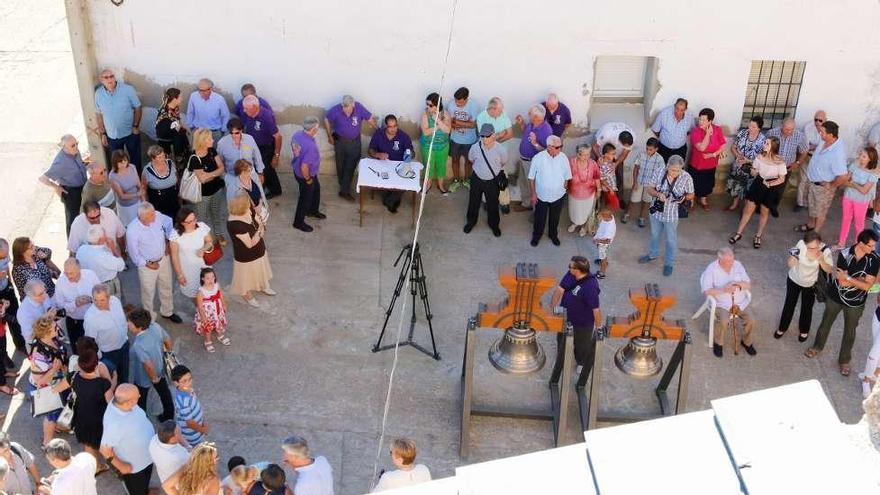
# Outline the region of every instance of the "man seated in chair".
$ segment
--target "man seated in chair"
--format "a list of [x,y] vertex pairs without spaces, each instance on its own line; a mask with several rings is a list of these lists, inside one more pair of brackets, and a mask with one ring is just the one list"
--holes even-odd
[[[397,118],[389,113],[384,120],[384,127],[376,130],[369,144],[368,153],[371,158],[381,160],[404,161],[406,149],[410,151],[410,157],[414,151],[411,139],[408,134],[398,128]],[[391,213],[396,213],[401,201],[402,192],[398,191],[383,191],[383,203]]]
[[751,297],[749,292],[750,288],[750,279],[741,263],[735,259],[733,250],[727,246],[717,251],[717,260],[709,264],[701,276],[701,288],[704,295],[708,297],[712,297],[717,301],[716,312],[719,326],[714,335],[713,352],[716,357],[722,357],[724,338],[731,319],[731,313],[735,313],[735,318],[741,319],[743,328],[741,342],[746,351],[751,356],[758,354],[753,345],[753,339],[752,332],[755,322],[752,316],[747,310]]

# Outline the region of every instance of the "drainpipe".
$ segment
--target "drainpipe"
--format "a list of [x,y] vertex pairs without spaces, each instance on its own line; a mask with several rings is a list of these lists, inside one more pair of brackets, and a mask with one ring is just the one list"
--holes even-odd
[[104,150],[98,133],[94,110],[95,106],[94,98],[96,79],[98,73],[90,27],[87,6],[87,0],[65,0],[65,6],[73,59],[88,144],[88,148],[92,160],[107,165]]

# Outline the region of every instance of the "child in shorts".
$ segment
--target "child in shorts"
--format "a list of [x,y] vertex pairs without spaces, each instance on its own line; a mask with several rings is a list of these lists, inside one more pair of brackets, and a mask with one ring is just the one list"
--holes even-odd
[[665,163],[662,156],[658,152],[660,142],[657,138],[652,137],[647,140],[645,153],[638,156],[634,164],[633,173],[633,186],[629,204],[624,215],[621,220],[622,223],[627,223],[635,208],[638,208],[638,226],[642,228],[646,227],[646,215],[648,207],[655,199],[648,194],[648,188],[652,183],[652,179],[659,170],[665,170]]
[[616,223],[612,211],[607,207],[603,207],[599,213],[599,224],[596,233],[593,238],[593,242],[597,246],[598,254],[598,259],[596,260],[599,265],[599,270],[595,276],[600,279],[605,278],[606,272],[608,265],[607,254],[616,233]]
[[601,197],[605,206],[613,210],[621,208],[617,194],[618,187],[615,172],[615,163],[616,149],[614,145],[610,143],[606,143],[602,149],[602,154],[599,158],[598,165],[599,163],[600,180],[602,191]]

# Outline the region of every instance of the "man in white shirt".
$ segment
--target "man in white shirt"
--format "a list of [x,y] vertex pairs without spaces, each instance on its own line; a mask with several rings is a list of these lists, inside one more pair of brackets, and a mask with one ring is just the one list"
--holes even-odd
[[84,316],[84,335],[94,338],[104,358],[112,362],[116,367],[120,383],[128,382],[129,358],[128,325],[126,315],[118,298],[109,295],[108,288],[102,284],[97,284],[92,291],[92,305],[86,312]]
[[26,296],[20,305],[16,316],[21,328],[22,335],[30,351],[30,344],[33,339],[33,323],[49,311],[54,318],[55,314],[54,302],[48,295],[45,285],[41,280],[33,279],[27,282],[25,286],[25,292]]
[[124,259],[120,256],[116,256],[105,244],[104,230],[99,226],[93,225],[89,227],[87,237],[88,243],[80,246],[76,252],[76,258],[80,263],[81,268],[92,270],[100,282],[106,284],[110,290],[110,294],[122,298],[121,285],[118,279],[118,274],[126,268]]
[[73,457],[69,443],[63,439],[56,438],[50,441],[45,448],[45,454],[49,464],[57,470],[51,477],[51,489],[44,486],[38,487],[38,493],[45,495],[97,495],[95,476],[97,465],[95,457],[87,452],[81,452]]
[[559,246],[561,242],[558,238],[558,225],[568,181],[572,178],[570,165],[567,157],[561,150],[563,141],[558,136],[552,135],[547,138],[547,148],[536,155],[532,158],[528,176],[531,192],[531,202],[535,209],[534,216],[534,222],[531,245],[536,247],[543,235],[545,224],[549,215],[548,236],[554,245]]
[[142,202],[138,209],[138,216],[128,227],[127,243],[129,257],[138,268],[140,287],[141,304],[156,321],[156,314],[154,310],[154,299],[157,286],[159,290],[160,314],[174,323],[182,323],[182,319],[173,312],[173,282],[171,261],[168,255],[167,241],[173,229],[171,219],[158,211],[149,202]]
[[[634,141],[634,131],[630,126],[622,122],[609,122],[602,125],[591,137],[591,158],[598,160],[602,155],[601,151],[605,144],[610,143],[615,146],[616,153],[614,162],[615,166],[615,175],[621,191],[630,191],[633,187],[632,168],[624,171],[624,165],[633,147]],[[627,208],[623,200],[620,207]],[[629,196],[621,194],[622,199]]]
[[149,452],[159,478],[166,492],[171,492],[163,485],[185,465],[189,458],[189,452],[180,442],[180,432],[175,420],[171,419],[158,423],[157,432],[150,441]]
[[92,306],[92,289],[101,282],[93,271],[81,268],[77,258],[69,258],[65,261],[63,274],[58,280],[56,286],[55,301],[57,306],[66,310],[65,322],[70,344],[75,355],[76,353],[76,341],[84,335],[83,321],[87,310]]
[[122,474],[123,481],[129,495],[147,495],[149,491],[149,484],[153,468],[153,461],[150,455],[149,444],[156,432],[144,411],[138,406],[139,392],[135,385],[123,383],[115,390],[113,402],[107,406],[103,419],[103,435],[101,441],[100,453]]
[[297,495],[334,495],[333,484],[332,468],[324,456],[310,457],[308,443],[303,437],[291,436],[284,440],[282,447],[285,464],[290,466],[298,473],[293,491]]
[[805,124],[803,130],[807,140],[808,148],[808,153],[811,157],[818,146],[822,143],[822,139],[820,133],[822,126],[827,120],[827,116],[825,110],[817,110],[814,115],[813,121]]
[[88,242],[88,230],[93,225],[98,225],[103,229],[106,240],[105,242],[109,249],[117,255],[122,255],[125,242],[125,228],[114,211],[110,208],[102,207],[95,201],[88,201],[83,206],[83,211],[72,222],[68,239],[68,250],[73,257],[79,247]]
[[[723,346],[725,334],[731,320],[731,312],[742,321],[743,331],[742,344],[748,354],[752,356],[758,354],[753,345],[752,332],[755,322],[751,314],[746,310],[750,302],[750,279],[741,263],[735,260],[733,250],[727,246],[717,252],[718,259],[708,265],[701,277],[701,289],[704,295],[714,297],[717,302],[716,313],[718,319],[719,327],[714,334],[713,353],[719,358],[723,356]],[[736,310],[730,311],[736,305]]]

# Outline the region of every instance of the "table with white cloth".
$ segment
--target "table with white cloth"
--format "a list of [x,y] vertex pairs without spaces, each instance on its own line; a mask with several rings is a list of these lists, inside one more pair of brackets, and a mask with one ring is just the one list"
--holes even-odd
[[[415,226],[417,198],[421,189],[420,172],[423,167],[422,163],[412,162],[408,163],[416,174],[411,178],[401,177],[396,170],[402,162],[390,160],[378,160],[370,158],[362,158],[358,165],[358,177],[356,189],[360,196],[359,203],[359,225],[363,226],[364,208],[364,195],[361,188],[369,188],[374,190],[412,192],[412,226]],[[387,174],[387,178],[382,178],[382,173]]]

